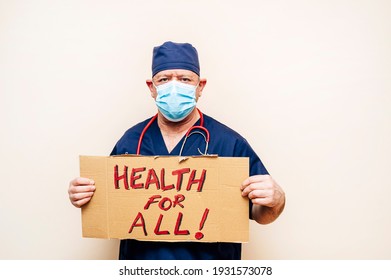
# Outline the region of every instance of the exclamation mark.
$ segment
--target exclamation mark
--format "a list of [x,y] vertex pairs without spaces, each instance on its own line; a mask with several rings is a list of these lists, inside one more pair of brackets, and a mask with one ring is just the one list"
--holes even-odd
[[195,234],[195,238],[198,240],[202,239],[204,236],[202,232],[200,232],[203,228],[209,212],[209,210],[210,209],[206,208],[202,217],[199,228],[200,231]]

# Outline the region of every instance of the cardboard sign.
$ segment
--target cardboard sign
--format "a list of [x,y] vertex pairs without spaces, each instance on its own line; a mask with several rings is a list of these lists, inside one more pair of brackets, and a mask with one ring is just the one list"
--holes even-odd
[[240,185],[248,177],[249,169],[249,158],[197,157],[190,157],[180,161],[178,157],[116,156],[112,157],[80,156],[80,169],[81,177],[91,178],[95,181],[96,191],[90,202],[82,208],[82,221],[83,237],[130,239],[158,241],[238,242],[247,242],[249,237],[248,199],[241,196]]

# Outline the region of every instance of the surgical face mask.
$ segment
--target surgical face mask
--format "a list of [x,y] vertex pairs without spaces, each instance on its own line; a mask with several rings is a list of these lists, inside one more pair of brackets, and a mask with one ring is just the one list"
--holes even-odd
[[187,84],[183,83],[174,80],[172,81],[156,87],[157,92],[156,103],[157,107],[164,117],[173,122],[178,122],[182,120],[188,116],[192,112],[196,105],[196,99],[195,95],[197,86]]

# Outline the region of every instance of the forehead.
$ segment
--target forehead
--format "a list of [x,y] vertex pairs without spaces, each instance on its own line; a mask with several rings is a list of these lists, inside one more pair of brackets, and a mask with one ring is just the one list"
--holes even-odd
[[172,69],[168,70],[164,70],[157,73],[154,77],[154,78],[158,78],[164,76],[193,76],[197,77],[197,74],[189,70],[181,69]]

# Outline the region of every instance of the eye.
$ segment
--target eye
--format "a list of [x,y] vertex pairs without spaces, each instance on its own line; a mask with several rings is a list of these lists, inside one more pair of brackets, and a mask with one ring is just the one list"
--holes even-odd
[[187,83],[191,82],[191,79],[186,77],[182,77],[181,80],[182,82]]
[[161,85],[167,83],[169,80],[169,78],[165,77],[160,77],[158,78],[157,78],[155,83],[158,85]]

